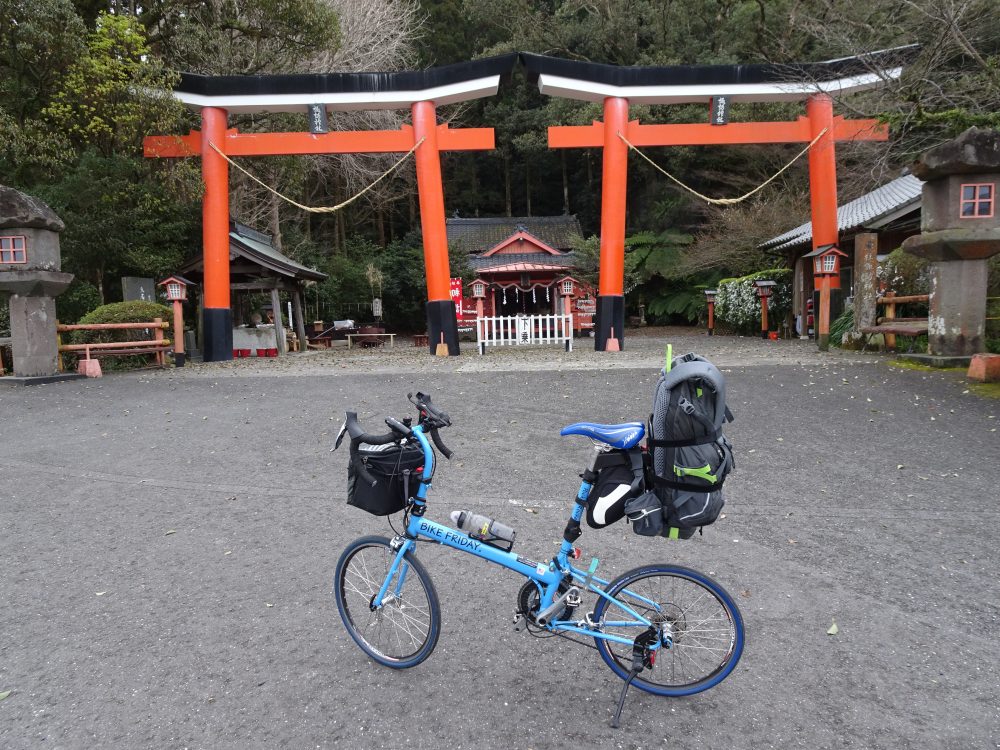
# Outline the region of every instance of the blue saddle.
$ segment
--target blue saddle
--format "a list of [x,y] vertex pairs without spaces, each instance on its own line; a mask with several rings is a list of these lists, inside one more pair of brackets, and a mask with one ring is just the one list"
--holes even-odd
[[606,444],[618,449],[629,449],[637,445],[643,438],[645,434],[645,425],[640,422],[631,422],[613,425],[608,425],[585,422],[581,422],[564,427],[560,432],[561,436],[574,435],[581,435]]

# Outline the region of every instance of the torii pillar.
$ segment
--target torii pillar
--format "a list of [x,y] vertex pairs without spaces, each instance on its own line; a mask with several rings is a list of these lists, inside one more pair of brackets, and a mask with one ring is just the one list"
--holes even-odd
[[[443,341],[452,357],[460,354],[455,307],[450,295],[450,279],[440,155],[442,151],[494,149],[493,128],[450,129],[447,124],[438,124],[435,107],[495,94],[501,77],[512,69],[517,55],[502,56],[415,72],[213,77],[184,74],[173,95],[202,114],[202,130],[183,136],[149,136],[144,141],[145,157],[201,157],[205,191],[203,201],[204,297],[203,353],[206,362],[232,359],[232,316],[230,306],[228,157],[348,153],[405,153],[414,148],[428,290],[427,315],[429,349],[432,354]],[[410,109],[413,123],[394,131],[331,132],[326,128],[327,110],[374,110],[378,109]],[[241,133],[227,127],[228,115],[261,112],[304,112],[309,111],[311,132]]]
[[[830,92],[845,93],[870,88],[902,74],[901,61],[917,53],[915,46],[826,62],[780,65],[636,67],[626,68],[563,60],[522,53],[522,59],[543,94],[604,103],[604,121],[585,126],[554,126],[549,128],[550,148],[603,148],[603,161],[600,275],[595,338],[596,351],[624,349],[624,307],[623,286],[628,147],[623,138],[635,146],[729,145],[763,143],[810,143],[810,187],[815,246],[837,243],[837,204],[834,142],[848,140],[887,140],[888,128],[874,120],[849,120],[833,116]],[[627,119],[631,102],[646,104],[709,103],[709,123],[646,125]],[[729,107],[732,102],[804,101],[807,115],[790,122],[729,123]],[[820,335],[829,331],[829,293],[820,314]],[[789,80],[796,70],[802,75],[801,81]]]

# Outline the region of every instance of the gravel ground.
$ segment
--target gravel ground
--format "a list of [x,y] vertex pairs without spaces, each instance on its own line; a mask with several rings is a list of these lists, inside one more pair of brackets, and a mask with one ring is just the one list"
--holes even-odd
[[[1000,629],[999,404],[970,392],[959,373],[900,369],[882,356],[817,352],[807,341],[770,342],[658,330],[628,336],[625,353],[598,353],[579,339],[574,352],[516,349],[438,359],[403,342],[395,349],[320,352],[270,360],[217,363],[0,391],[0,695],[0,748],[448,747],[783,748],[1000,748],[1000,674],[995,648]],[[607,727],[621,684],[589,648],[514,632],[509,621],[519,583],[508,572],[430,545],[419,550],[440,594],[444,623],[437,649],[423,665],[399,673],[373,665],[346,635],[329,591],[339,551],[360,534],[392,534],[385,522],[344,505],[346,454],[327,452],[346,408],[356,408],[373,430],[385,415],[407,415],[406,390],[427,389],[455,420],[443,437],[457,455],[436,476],[430,515],[440,520],[460,506],[486,512],[518,529],[517,551],[537,559],[554,553],[588,450],[583,440],[558,438],[558,427],[579,419],[611,422],[646,417],[667,340],[677,353],[696,349],[724,369],[737,421],[726,429],[736,446],[737,470],[727,482],[726,517],[689,542],[636,538],[624,524],[585,533],[580,544],[607,577],[644,563],[667,559],[709,572],[736,596],[749,628],[745,656],[726,682],[696,697],[670,700],[632,691],[619,731]]]

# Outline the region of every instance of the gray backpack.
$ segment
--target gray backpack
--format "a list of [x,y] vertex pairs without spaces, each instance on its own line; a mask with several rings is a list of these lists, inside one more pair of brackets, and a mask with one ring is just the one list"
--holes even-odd
[[[734,466],[731,443],[722,433],[723,424],[734,419],[726,404],[725,378],[711,362],[693,353],[674,359],[670,370],[663,372],[656,386],[647,444],[651,458],[651,475],[646,478],[651,491],[635,499],[625,509],[636,532],[645,535],[662,535],[674,538],[690,538],[695,529],[714,523],[724,506],[722,485]],[[662,524],[657,528],[658,519],[653,512],[655,499],[662,507]]]

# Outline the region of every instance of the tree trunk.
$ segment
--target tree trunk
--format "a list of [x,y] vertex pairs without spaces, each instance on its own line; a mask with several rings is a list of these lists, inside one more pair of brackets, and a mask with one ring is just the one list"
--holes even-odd
[[505,192],[505,208],[507,217],[512,217],[511,177],[510,172],[510,160],[508,156],[504,155],[503,160]]
[[562,178],[563,184],[563,196],[564,198],[563,213],[568,216],[570,212],[569,199],[569,188],[567,166],[567,160],[566,149],[560,149]]
[[282,253],[282,242],[280,226],[280,199],[275,193],[269,193],[270,198],[269,215],[269,222],[272,238],[272,244],[275,249]]
[[386,246],[385,212],[383,206],[379,204],[375,212],[376,231],[379,245],[382,247]]
[[525,177],[526,199],[526,214],[529,218],[532,216],[531,201],[531,182],[530,155],[525,164]]

